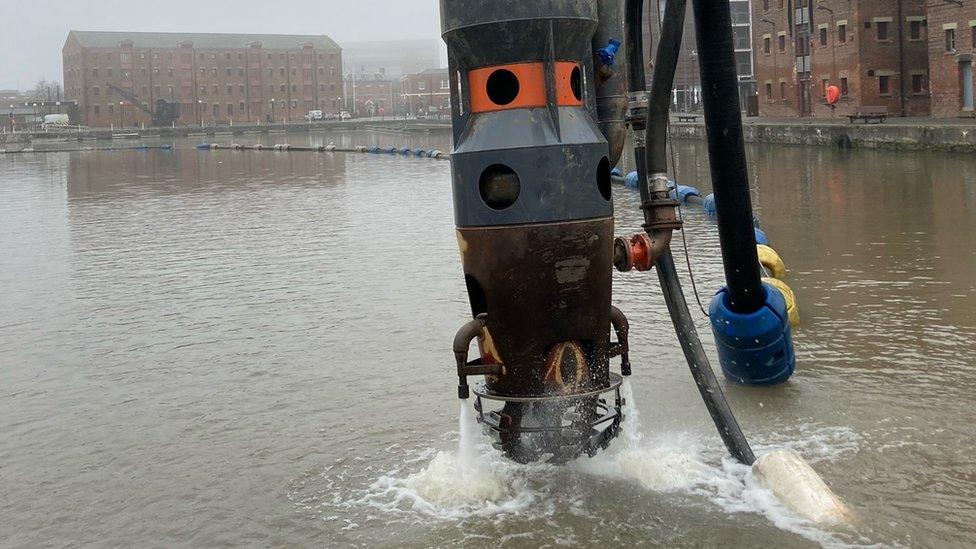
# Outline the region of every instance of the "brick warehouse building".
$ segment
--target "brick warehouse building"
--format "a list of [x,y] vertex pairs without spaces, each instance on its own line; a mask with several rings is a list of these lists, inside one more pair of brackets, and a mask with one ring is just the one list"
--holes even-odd
[[400,99],[400,81],[387,78],[381,74],[358,73],[358,74],[346,74],[343,86],[345,97],[345,104],[344,109],[356,117],[390,115],[401,112]]
[[928,67],[928,45],[925,0],[753,0],[755,66],[761,116],[786,117],[805,116],[830,117],[831,112],[824,99],[826,85],[835,84],[841,89],[842,97],[835,110],[839,117],[861,106],[887,106],[890,115],[927,116],[930,111]]
[[415,115],[429,112],[431,106],[440,112],[446,114],[450,106],[450,85],[447,68],[429,69],[419,72],[405,75],[400,79],[402,103],[405,113]]
[[63,46],[64,97],[79,103],[79,124],[96,127],[114,125],[133,126],[150,123],[151,116],[122,98],[109,84],[134,94],[147,107],[159,99],[181,103],[182,113],[177,125],[267,122],[273,109],[275,122],[287,120],[300,121],[307,111],[315,109],[338,111],[342,106],[341,48],[327,36],[224,34],[93,32],[72,30]]
[[931,116],[947,118],[961,116],[974,117],[974,83],[973,66],[976,53],[976,0],[960,0],[954,3],[941,0],[928,0],[929,68],[931,84]]

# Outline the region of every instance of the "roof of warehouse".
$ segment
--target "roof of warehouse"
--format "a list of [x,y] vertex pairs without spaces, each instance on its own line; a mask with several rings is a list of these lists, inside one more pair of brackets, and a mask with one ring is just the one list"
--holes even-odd
[[183,42],[192,42],[194,49],[242,49],[253,43],[261,43],[263,48],[276,49],[298,48],[307,43],[311,43],[314,47],[339,50],[340,46],[326,35],[245,34],[196,33],[143,32],[77,31],[71,29],[69,36],[74,36],[82,47],[115,48],[124,40],[131,40],[135,48],[173,48]]

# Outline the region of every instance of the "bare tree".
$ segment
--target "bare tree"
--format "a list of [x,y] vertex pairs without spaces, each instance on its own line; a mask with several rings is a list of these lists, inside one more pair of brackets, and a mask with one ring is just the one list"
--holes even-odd
[[60,82],[53,80],[49,81],[44,78],[37,82],[32,90],[28,92],[29,99],[40,101],[56,101],[61,99],[62,95],[62,90]]

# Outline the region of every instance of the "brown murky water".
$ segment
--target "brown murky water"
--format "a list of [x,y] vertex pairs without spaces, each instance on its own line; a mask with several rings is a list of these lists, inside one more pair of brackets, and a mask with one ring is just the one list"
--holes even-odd
[[[681,357],[653,274],[615,275],[615,302],[631,317],[635,372],[632,383],[644,440],[620,440],[616,453],[566,467],[516,466],[493,459],[489,486],[460,485],[438,468],[456,446],[458,416],[449,344],[467,309],[451,219],[449,163],[396,156],[221,151],[199,152],[179,141],[176,150],[0,155],[0,539],[5,546],[80,545],[254,545],[535,547],[546,546],[729,546],[894,545],[936,547],[976,545],[976,265],[976,160],[964,156],[767,147],[749,148],[756,212],[787,264],[804,323],[795,333],[799,370],[789,383],[773,388],[726,386],[733,408],[758,451],[787,446],[798,449],[857,512],[852,526],[817,529],[768,501],[724,455]],[[722,283],[715,227],[692,208],[685,212],[690,259],[703,300]],[[406,136],[356,134],[233,138],[237,142],[390,143],[449,149],[445,133]],[[702,143],[680,142],[678,180],[707,189],[707,161]],[[640,225],[635,191],[616,187],[618,233],[633,233]],[[486,500],[473,503],[463,495],[483,488]]]

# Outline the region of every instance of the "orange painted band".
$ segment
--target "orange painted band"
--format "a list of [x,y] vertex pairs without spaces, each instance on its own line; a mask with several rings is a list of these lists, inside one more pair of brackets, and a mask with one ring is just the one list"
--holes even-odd
[[[472,113],[490,112],[503,110],[546,106],[545,72],[543,62],[527,62],[480,68],[469,71],[468,76]],[[568,61],[555,62],[557,106],[583,106],[582,93],[582,78],[581,71],[579,76],[580,98],[574,93],[572,83],[574,70],[583,70],[579,63]],[[489,81],[497,71],[508,71],[518,83],[516,93],[511,85],[499,91],[497,87],[489,92]],[[510,75],[498,75],[505,77],[511,82]]]

